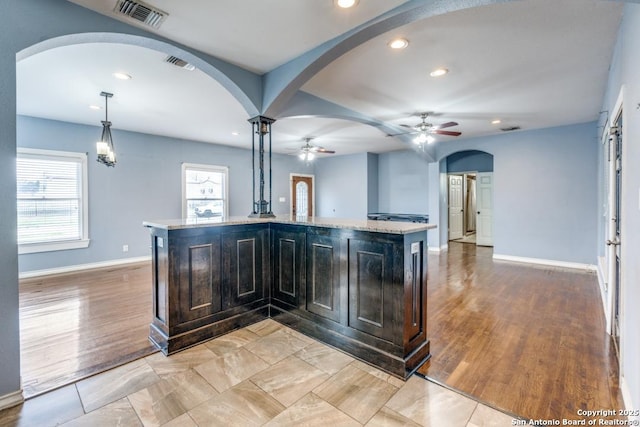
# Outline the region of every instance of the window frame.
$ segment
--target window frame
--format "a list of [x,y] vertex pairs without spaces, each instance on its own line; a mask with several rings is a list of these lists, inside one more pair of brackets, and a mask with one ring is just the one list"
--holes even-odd
[[186,174],[187,170],[198,170],[207,172],[222,173],[224,174],[223,196],[222,200],[223,202],[223,219],[229,218],[229,168],[226,166],[205,164],[187,163],[182,163],[182,170],[181,174],[182,186],[182,216],[183,220],[188,219],[188,202],[187,204]]
[[[78,162],[81,168],[80,175],[80,195],[81,199],[79,204],[81,208],[79,224],[80,228],[80,239],[66,240],[47,241],[28,243],[18,243],[18,254],[27,254],[86,248],[90,245],[89,229],[88,177],[87,153],[72,152],[55,150],[50,150],[18,147],[16,157],[16,176],[17,174],[17,159],[23,157],[42,160],[71,161]],[[17,188],[16,190],[16,203],[17,201]]]

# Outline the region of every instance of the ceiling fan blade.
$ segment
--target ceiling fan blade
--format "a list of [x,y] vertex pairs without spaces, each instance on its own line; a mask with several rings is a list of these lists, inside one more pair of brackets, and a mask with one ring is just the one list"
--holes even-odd
[[404,124],[400,124],[399,126],[411,129],[414,129],[414,126],[412,126]]
[[385,135],[388,137],[392,137],[404,135],[409,135],[419,133],[423,131],[417,130],[413,130],[415,131],[404,132],[393,134],[389,134]]
[[441,129],[454,126],[456,126],[459,124],[456,122],[448,122],[443,124],[435,126],[434,128],[437,129]]
[[452,131],[438,130],[433,130],[429,133],[440,134],[440,135],[455,136],[460,136],[461,134],[461,132]]
[[336,153],[335,152],[334,150],[329,150],[322,148],[318,147],[315,151],[319,153],[332,154]]

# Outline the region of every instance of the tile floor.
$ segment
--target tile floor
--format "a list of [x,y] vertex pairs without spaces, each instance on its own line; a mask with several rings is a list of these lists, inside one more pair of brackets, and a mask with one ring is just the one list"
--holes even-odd
[[23,405],[0,412],[0,426],[165,426],[169,427],[214,426],[400,426],[438,426],[455,427],[512,426],[512,417],[419,377],[415,376],[404,382],[269,319],[168,357],[158,353],[26,401]]

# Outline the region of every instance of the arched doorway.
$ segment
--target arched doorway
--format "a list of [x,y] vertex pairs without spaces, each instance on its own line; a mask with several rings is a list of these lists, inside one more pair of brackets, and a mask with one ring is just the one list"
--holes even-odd
[[486,152],[475,150],[465,150],[448,155],[442,161],[447,178],[446,183],[446,196],[447,240],[484,246],[493,246],[493,156]]

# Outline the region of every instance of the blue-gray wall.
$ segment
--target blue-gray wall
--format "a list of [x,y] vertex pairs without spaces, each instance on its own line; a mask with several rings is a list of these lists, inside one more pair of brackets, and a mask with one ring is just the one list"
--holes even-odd
[[406,150],[379,154],[378,163],[378,208],[380,212],[403,213],[426,214],[429,209],[428,185],[429,181],[428,163],[417,155],[414,151]]
[[328,156],[316,160],[314,168],[316,181],[316,215],[322,217],[365,219],[368,212],[368,152],[350,155],[336,156]]
[[379,172],[378,168],[379,156],[378,154],[371,153],[367,153],[367,213],[378,212],[379,199],[378,176]]
[[[624,379],[622,386],[627,389],[630,400],[626,402],[629,408],[640,408],[640,333],[638,327],[640,323],[640,312],[635,304],[640,300],[640,228],[640,169],[637,164],[640,157],[640,110],[636,107],[640,102],[640,29],[640,5],[626,4],[624,8],[623,17],[610,72],[606,95],[603,104],[603,110],[608,111],[612,114],[619,93],[624,86],[623,160],[622,164],[621,239],[622,271],[621,302],[622,306],[621,337],[621,362]],[[605,184],[601,181],[600,188]]]
[[470,150],[452,154],[446,158],[447,172],[451,173],[474,172],[493,172],[493,156],[487,153],[475,150]]
[[[89,153],[88,171],[89,187],[89,235],[91,242],[89,248],[19,255],[19,268],[21,272],[150,255],[148,230],[141,226],[143,220],[181,218],[181,166],[182,162],[227,166],[229,170],[229,215],[234,216],[245,216],[250,213],[252,204],[252,178],[250,150],[125,131],[112,130],[118,157],[116,168],[108,168],[95,161],[95,142],[102,128],[22,116],[17,119],[17,147],[49,149]],[[273,159],[273,209],[275,214],[287,214],[289,210],[289,173],[308,173],[308,168],[295,156],[274,154]],[[124,254],[121,247],[126,244],[130,251]],[[286,203],[278,202],[279,197],[286,197]]]
[[[524,131],[488,137],[460,140],[454,144],[438,146],[437,154],[444,164],[448,155],[465,150],[478,150],[494,155],[494,209],[493,222],[495,254],[590,264],[596,264],[597,220],[598,209],[597,190],[597,163],[598,153],[596,122],[538,130]],[[439,191],[435,183],[429,187],[431,191]],[[446,237],[441,229],[441,239]],[[441,224],[444,229],[443,219],[441,214]]]

